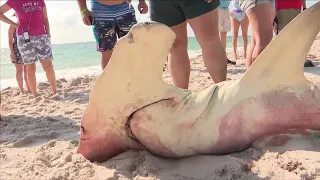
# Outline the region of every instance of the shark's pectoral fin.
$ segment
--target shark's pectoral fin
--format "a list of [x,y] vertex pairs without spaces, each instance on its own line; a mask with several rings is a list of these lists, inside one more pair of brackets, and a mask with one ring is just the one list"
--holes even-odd
[[258,87],[262,88],[267,87],[273,88],[280,85],[287,86],[302,84],[303,86],[309,83],[304,76],[304,64],[308,52],[320,29],[320,2],[318,2],[299,15],[285,27],[269,45],[264,49],[241,79],[239,83],[248,86]]

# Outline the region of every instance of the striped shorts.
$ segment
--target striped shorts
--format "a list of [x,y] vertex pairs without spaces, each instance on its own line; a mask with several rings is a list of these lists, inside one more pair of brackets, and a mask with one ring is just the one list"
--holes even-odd
[[120,38],[126,35],[134,24],[138,23],[135,16],[135,11],[131,4],[128,4],[126,1],[120,4],[116,5],[105,5],[95,1],[92,1],[92,6],[91,4],[92,9],[93,19],[93,30],[94,36],[96,40],[97,46],[97,51],[101,52],[113,49],[117,41],[117,38]]

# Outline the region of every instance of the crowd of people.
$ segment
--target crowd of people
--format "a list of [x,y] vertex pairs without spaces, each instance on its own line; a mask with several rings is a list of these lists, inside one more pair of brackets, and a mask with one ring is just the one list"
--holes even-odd
[[[227,73],[227,63],[236,64],[237,54],[238,33],[240,26],[244,43],[243,50],[247,68],[251,65],[256,58],[271,41],[274,35],[279,33],[284,27],[306,8],[305,0],[197,0],[173,1],[149,0],[150,9],[144,0],[139,0],[138,11],[142,14],[150,13],[151,20],[162,23],[170,27],[177,36],[168,56],[168,68],[173,80],[174,85],[183,89],[189,89],[190,64],[188,53],[187,23],[190,25],[201,48],[205,65],[214,83],[225,81]],[[21,92],[23,92],[23,78],[29,91],[35,97],[37,96],[36,81],[36,61],[40,62],[52,89],[52,93],[56,94],[56,79],[52,61],[53,57],[52,53],[50,28],[45,0],[7,0],[5,4],[0,6],[0,20],[10,25],[8,32],[11,60],[16,68],[16,78]],[[127,34],[133,25],[137,23],[135,11],[130,0],[91,0],[91,10],[87,8],[86,0],[77,0],[80,14],[85,25],[91,26],[97,45],[96,50],[101,53],[101,66],[103,70],[108,63],[117,40]],[[232,42],[234,61],[229,60],[226,55],[227,33],[232,30]],[[10,9],[15,10],[16,21],[4,15]],[[248,49],[248,33],[249,23],[251,27],[251,44]],[[313,66],[312,61],[306,61],[305,66]]]

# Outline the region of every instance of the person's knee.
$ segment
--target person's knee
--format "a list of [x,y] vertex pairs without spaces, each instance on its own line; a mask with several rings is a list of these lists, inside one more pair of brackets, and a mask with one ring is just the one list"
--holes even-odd
[[181,39],[176,39],[172,46],[170,50],[170,54],[175,56],[176,55],[180,55],[187,54],[188,47],[188,43],[186,39],[185,41],[182,37]]
[[225,40],[227,35],[227,32],[220,32],[220,38],[221,40]]
[[46,63],[43,65],[43,70],[47,73],[49,73],[53,71],[53,64],[50,62]]
[[16,69],[16,74],[22,74],[23,73],[23,69],[22,66],[17,66]]
[[101,54],[103,60],[109,60],[110,59],[112,54],[112,50],[105,50],[107,51],[103,51]]
[[242,37],[244,41],[248,41],[248,39],[247,34],[243,33],[242,32]]
[[232,36],[232,41],[236,41],[238,37],[234,36]]
[[257,43],[254,48],[254,50],[252,54],[252,57],[254,61],[264,49],[265,49],[266,45],[259,43]]
[[36,67],[32,65],[26,65],[28,66],[27,69],[27,75],[30,76],[34,76],[36,71]]
[[256,46],[260,48],[260,47],[264,48],[271,42],[273,34],[273,30],[272,29],[270,30],[265,29],[265,31],[260,33],[256,35],[255,42]]

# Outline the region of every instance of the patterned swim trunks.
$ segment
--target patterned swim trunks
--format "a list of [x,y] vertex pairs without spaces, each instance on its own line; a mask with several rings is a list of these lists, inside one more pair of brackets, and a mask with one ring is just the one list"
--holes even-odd
[[13,47],[14,53],[16,57],[15,65],[16,64],[24,64],[24,62],[23,61],[20,53],[18,47],[16,43],[13,43]]
[[113,49],[117,41],[117,37],[120,38],[126,35],[134,24],[138,23],[135,16],[135,11],[131,4],[128,4],[126,1],[120,4],[110,6],[99,3],[95,1],[92,1],[92,13],[94,18],[93,23],[93,31],[97,44],[97,51],[101,52]]
[[26,64],[32,64],[39,60],[41,61],[44,60],[52,60],[52,52],[51,39],[48,35],[44,35],[34,36],[30,36],[30,42],[26,43],[24,37],[22,36],[18,36],[18,42],[17,42],[20,54],[25,65]]
[[[17,37],[16,30],[15,28],[13,35],[13,41],[12,46],[13,44],[13,50],[16,57],[16,62],[15,60],[14,64],[24,64],[22,60],[22,58],[18,48],[17,41]],[[11,60],[12,62],[12,58],[11,56]]]

